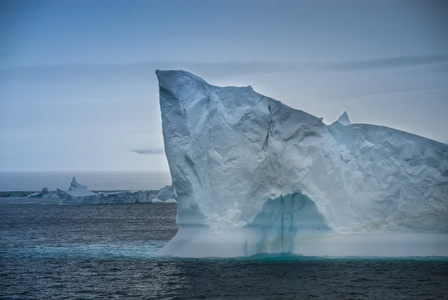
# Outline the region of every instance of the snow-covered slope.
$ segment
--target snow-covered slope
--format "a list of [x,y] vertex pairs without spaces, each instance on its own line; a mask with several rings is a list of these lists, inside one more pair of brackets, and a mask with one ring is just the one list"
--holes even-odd
[[[401,234],[389,240],[396,242],[401,239],[418,241],[419,245],[428,239],[428,246],[411,253],[403,240],[403,249],[385,242],[378,255],[448,255],[448,240],[446,234],[448,229],[448,145],[389,128],[371,125],[351,124],[346,113],[329,127],[321,119],[259,94],[250,87],[218,87],[210,85],[200,78],[185,71],[157,71],[160,89],[160,99],[165,147],[175,190],[178,198],[178,218],[179,232],[160,253],[167,255],[192,256],[231,256],[250,255],[262,252],[289,252],[312,255],[374,255],[370,246],[353,248],[378,241],[378,234]],[[428,235],[409,238],[410,233],[437,233],[441,236]],[[444,246],[436,249],[434,243]]]

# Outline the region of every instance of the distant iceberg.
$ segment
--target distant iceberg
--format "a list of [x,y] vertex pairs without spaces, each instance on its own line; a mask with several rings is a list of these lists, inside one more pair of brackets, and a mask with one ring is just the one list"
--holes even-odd
[[53,192],[50,192],[47,187],[45,187],[40,191],[42,192],[36,192],[31,194],[26,197],[28,198],[58,198],[57,194]]
[[106,204],[122,204],[141,203],[162,202],[176,202],[175,197],[166,197],[169,193],[171,186],[166,186],[160,190],[138,191],[99,192],[93,192],[88,189],[87,186],[82,185],[77,182],[74,176],[68,191],[59,190],[58,188],[57,193],[60,199],[59,204],[62,205],[83,205]]
[[202,79],[186,71],[156,71],[159,81],[164,143],[173,183],[178,199],[178,234],[158,253],[162,255],[193,257],[216,256],[246,256],[261,253],[290,253],[306,255],[351,256],[448,256],[448,145],[387,127],[364,124],[351,124],[346,112],[332,125],[325,125],[321,119],[302,111],[293,109],[280,102],[257,93],[250,87],[218,87],[210,85]]

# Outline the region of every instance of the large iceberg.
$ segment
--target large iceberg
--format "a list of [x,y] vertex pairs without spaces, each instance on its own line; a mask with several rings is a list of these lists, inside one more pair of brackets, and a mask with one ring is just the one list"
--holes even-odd
[[346,112],[332,125],[325,125],[321,119],[302,111],[293,109],[280,102],[257,93],[250,87],[218,87],[210,85],[202,79],[186,71],[156,71],[159,80],[162,120],[165,149],[178,202],[178,234],[158,253],[165,255],[192,257],[217,256],[246,256],[261,253],[290,253],[306,255],[352,256],[411,256],[448,255],[448,145],[387,127],[363,124],[351,124]]

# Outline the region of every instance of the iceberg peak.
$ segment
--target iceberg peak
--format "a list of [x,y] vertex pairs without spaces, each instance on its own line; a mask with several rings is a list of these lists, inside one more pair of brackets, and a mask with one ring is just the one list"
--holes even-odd
[[87,188],[87,186],[83,185],[82,185],[77,182],[75,177],[73,177],[69,188],[67,193],[72,196],[86,196],[95,195],[95,193],[94,193]]
[[79,184],[76,180],[76,179],[77,178],[73,177],[71,182],[70,187],[69,189],[76,188]]
[[338,118],[339,119],[332,124],[332,125],[336,123],[338,123],[344,126],[352,125],[351,124],[351,122],[346,111],[344,111],[342,115]]

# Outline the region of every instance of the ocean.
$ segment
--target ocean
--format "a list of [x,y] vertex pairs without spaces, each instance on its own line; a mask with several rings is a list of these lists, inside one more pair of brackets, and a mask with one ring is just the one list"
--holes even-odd
[[0,191],[40,191],[43,187],[47,187],[51,191],[55,191],[57,188],[67,190],[74,175],[80,184],[85,185],[91,190],[99,190],[103,191],[114,190],[157,190],[166,185],[171,184],[171,179],[169,171],[84,171],[62,172],[58,171],[50,172],[10,172],[0,171]]
[[[176,220],[177,204],[165,203],[77,206],[58,206],[57,201],[35,198],[31,201],[18,201],[15,197],[0,198],[0,299],[274,299],[448,299],[448,259],[435,257],[394,259],[382,258],[334,258],[264,255],[247,258],[219,259],[187,259],[160,257],[156,254],[177,232]],[[18,190],[37,191],[46,186],[51,190],[57,187],[67,189],[73,175],[78,181],[93,190],[157,189],[170,183],[169,172],[107,172],[77,172],[23,173],[7,174],[3,171],[0,175],[0,190]]]
[[448,299],[448,260],[438,258],[369,259],[351,258],[328,258],[289,256],[260,256],[248,258],[220,259],[186,259],[157,257],[155,253],[175,235],[177,228],[175,221],[177,204],[160,203],[116,205],[64,206],[36,203],[16,204],[11,199],[0,201],[0,299],[237,299]]

